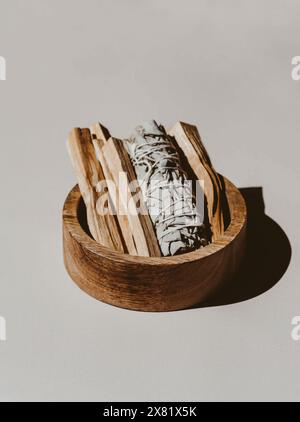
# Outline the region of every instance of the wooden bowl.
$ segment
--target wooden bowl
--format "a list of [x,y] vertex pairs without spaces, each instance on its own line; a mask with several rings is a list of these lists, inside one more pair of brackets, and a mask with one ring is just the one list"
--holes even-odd
[[222,284],[236,273],[243,257],[245,248],[246,220],[246,208],[244,200],[240,192],[231,182],[224,178],[227,197],[230,211],[231,221],[223,236],[218,240],[201,249],[181,255],[170,257],[146,257],[132,256],[111,250],[94,241],[88,233],[84,215],[85,207],[77,184],[70,192],[65,202],[63,212],[63,242],[65,266],[70,276],[79,287],[87,293],[97,299],[116,306],[133,310],[146,311],[169,311],[183,309],[205,301],[219,289]]

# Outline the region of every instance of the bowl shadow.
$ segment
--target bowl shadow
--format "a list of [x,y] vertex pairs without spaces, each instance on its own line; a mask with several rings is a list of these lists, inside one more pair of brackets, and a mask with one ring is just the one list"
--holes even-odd
[[280,226],[273,220],[265,214],[265,206],[263,198],[263,191],[262,187],[251,187],[247,188],[239,188],[246,202],[248,218],[247,229],[247,241],[245,257],[238,273],[230,280],[208,301],[194,306],[192,308],[206,307],[228,305],[245,301],[258,296],[268,291],[278,283],[286,271],[289,265],[292,251],[288,237]]

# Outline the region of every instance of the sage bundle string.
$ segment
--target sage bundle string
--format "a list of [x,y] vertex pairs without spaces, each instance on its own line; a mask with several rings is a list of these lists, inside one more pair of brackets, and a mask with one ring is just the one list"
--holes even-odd
[[168,135],[162,126],[158,126],[156,121],[152,120],[137,127],[134,133],[125,143],[137,176],[145,203],[154,227],[162,255],[167,256],[189,252],[207,244],[206,230],[203,223],[204,217],[203,212],[200,212],[196,205],[196,201],[191,184],[181,162],[179,154],[174,144],[172,137]]

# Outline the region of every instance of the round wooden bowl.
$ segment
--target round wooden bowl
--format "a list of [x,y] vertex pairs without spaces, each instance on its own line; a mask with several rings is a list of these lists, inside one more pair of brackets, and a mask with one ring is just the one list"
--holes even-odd
[[205,247],[195,251],[181,255],[170,257],[142,257],[119,253],[101,245],[92,239],[87,230],[84,214],[85,207],[77,184],[70,192],[65,202],[63,212],[63,244],[65,265],[70,276],[79,287],[87,293],[97,299],[116,306],[133,310],[146,311],[169,311],[187,308],[205,301],[219,289],[222,284],[236,273],[243,257],[245,248],[246,220],[246,208],[244,200],[240,192],[231,182],[224,178],[231,219],[230,224],[221,238]]

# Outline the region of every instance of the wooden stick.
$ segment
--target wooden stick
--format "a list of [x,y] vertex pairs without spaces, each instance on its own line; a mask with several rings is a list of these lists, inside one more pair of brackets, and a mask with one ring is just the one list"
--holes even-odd
[[97,139],[107,142],[108,140],[111,136],[109,130],[99,122],[94,124],[90,127],[90,131],[93,139]]
[[[108,188],[115,207],[118,211],[117,215],[119,223],[129,254],[133,255],[148,256],[161,256],[160,250],[154,230],[148,212],[142,199],[142,194],[138,189],[136,193],[131,192],[128,184],[136,180],[136,176],[128,154],[122,141],[114,138],[111,138],[105,141],[98,139],[94,139],[93,142],[98,158],[102,166],[106,180],[114,182],[108,184]],[[120,186],[121,172],[126,179]]]
[[97,211],[97,202],[104,195],[103,192],[98,192],[99,188],[99,182],[105,181],[104,175],[100,164],[96,156],[92,142],[90,130],[76,128],[72,130],[68,139],[68,147],[69,153],[77,178],[80,190],[86,206],[87,212],[87,218],[90,231],[95,240],[105,246],[120,252],[125,252],[121,235],[120,235],[116,218],[109,209],[107,214],[100,215]]
[[[104,157],[103,151],[104,141],[103,139],[93,139],[93,143],[96,153],[98,159],[100,163],[103,170],[106,181],[108,184],[108,188],[110,196],[114,209],[118,211],[118,200],[117,196],[119,192],[118,187],[118,181],[116,182],[109,166]],[[130,230],[128,219],[126,215],[121,215],[116,211],[118,221],[127,250],[129,254],[134,255],[138,255],[136,247],[132,234]],[[115,192],[114,189],[111,183],[113,183],[115,187]]]
[[211,226],[213,240],[217,240],[224,232],[224,217],[222,209],[222,194],[223,189],[220,177],[213,167],[207,152],[202,142],[196,126],[181,122],[177,122],[173,128],[168,133],[175,138],[175,140],[185,156],[190,166],[198,180],[204,181],[204,193],[207,199],[208,215]]

